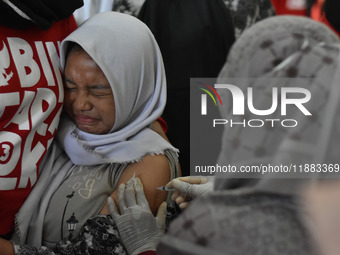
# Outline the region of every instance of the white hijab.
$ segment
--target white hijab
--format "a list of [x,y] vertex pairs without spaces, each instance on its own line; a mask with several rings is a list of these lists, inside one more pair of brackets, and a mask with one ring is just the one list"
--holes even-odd
[[166,100],[166,84],[162,58],[160,52],[153,36],[148,28],[136,18],[123,14],[110,12],[95,15],[70,35],[62,42],[61,55],[61,63],[64,68],[67,45],[70,41],[78,43],[92,58],[101,68],[111,85],[115,99],[116,119],[113,127],[109,134],[97,135],[87,133],[80,131],[69,118],[62,118],[58,131],[58,140],[67,154],[66,156],[57,144],[53,143],[41,166],[42,171],[34,188],[17,215],[17,233],[21,242],[37,247],[41,246],[44,218],[51,196],[63,181],[71,173],[70,169],[75,165],[93,165],[105,163],[128,163],[140,160],[147,154],[159,154],[168,149],[176,151],[171,145],[149,127],[162,113]]
[[120,163],[128,163],[138,161],[147,154],[157,154],[162,153],[167,149],[178,151],[156,133],[149,128],[152,122],[161,116],[166,103],[166,78],[161,54],[153,35],[146,25],[132,16],[113,12],[99,13],[88,20],[62,42],[61,49],[61,64],[64,69],[66,58],[68,42],[74,42],[78,44],[86,51],[102,70],[111,85],[115,100],[115,123],[111,130],[108,134],[99,135],[87,133],[80,130],[67,117],[62,120],[59,129],[58,140],[74,164],[83,165],[92,165],[115,162]]

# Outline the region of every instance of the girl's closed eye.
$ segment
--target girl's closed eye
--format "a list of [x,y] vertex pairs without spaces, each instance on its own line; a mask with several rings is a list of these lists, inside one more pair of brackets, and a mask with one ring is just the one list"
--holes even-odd
[[77,87],[74,83],[74,82],[69,79],[65,79],[64,84],[64,88],[67,90],[73,90],[77,89]]
[[89,89],[91,95],[99,97],[110,96],[112,95],[112,91],[111,87],[107,86],[98,85],[94,86],[91,86]]

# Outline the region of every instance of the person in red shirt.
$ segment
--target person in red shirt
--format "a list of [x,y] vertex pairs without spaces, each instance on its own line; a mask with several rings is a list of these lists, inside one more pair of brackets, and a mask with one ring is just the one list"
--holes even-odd
[[308,16],[308,13],[307,4],[306,0],[271,0],[272,3],[277,15],[291,15]]
[[63,102],[63,88],[62,77],[59,67],[59,43],[77,27],[72,14],[74,10],[82,6],[82,0],[54,0],[46,1],[26,0],[24,1],[0,1],[0,135],[0,236],[8,239],[13,231],[15,215],[35,184],[39,175],[39,166],[56,133]]

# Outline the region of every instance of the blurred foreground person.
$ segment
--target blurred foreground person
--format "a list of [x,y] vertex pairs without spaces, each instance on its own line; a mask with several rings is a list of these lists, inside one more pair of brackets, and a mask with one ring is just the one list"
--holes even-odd
[[[249,167],[269,165],[276,166],[302,165],[306,167],[319,164],[332,165],[339,165],[340,161],[337,154],[340,144],[340,131],[337,125],[340,118],[339,106],[340,98],[340,49],[337,36],[325,25],[303,17],[282,16],[267,19],[255,25],[242,35],[232,48],[227,62],[219,76],[218,84],[224,84],[232,77],[236,83],[239,78],[246,78],[247,83],[240,83],[239,88],[243,91],[247,90],[250,81],[255,93],[253,104],[259,109],[272,108],[273,87],[281,89],[298,87],[309,91],[312,97],[299,106],[288,109],[284,118],[297,120],[298,125],[289,128],[269,123],[259,129],[241,125],[225,127],[222,142],[222,149],[219,155],[218,164]],[[310,218],[301,201],[301,191],[307,186],[313,186],[320,178],[339,177],[338,171],[333,175],[305,171],[300,173],[279,173],[273,172],[264,174],[264,172],[220,174],[215,177],[214,190],[190,203],[186,210],[171,224],[169,232],[163,237],[157,247],[157,254],[273,254],[277,255],[292,254],[309,255],[318,253],[318,246],[310,232]],[[142,225],[139,220],[129,221],[130,228],[117,225],[124,242],[124,232],[128,233],[131,241]],[[225,118],[233,118],[232,105],[223,106],[222,113]],[[137,190],[136,203],[126,208],[133,215],[141,209],[138,205],[139,197]],[[233,103],[229,98],[231,94],[218,90],[223,101]],[[121,210],[120,216],[111,205],[113,217],[124,217],[126,210]],[[269,116],[274,119],[281,118],[281,112],[277,111]],[[247,111],[247,119],[253,119],[255,114]],[[257,119],[264,121],[269,117],[256,115]],[[310,115],[300,110],[304,107],[309,111]],[[200,184],[193,184],[194,188],[199,189]],[[234,116],[236,121],[240,120]]]

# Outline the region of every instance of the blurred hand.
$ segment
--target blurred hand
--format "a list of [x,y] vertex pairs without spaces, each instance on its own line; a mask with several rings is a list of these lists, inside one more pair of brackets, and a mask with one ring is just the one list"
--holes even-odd
[[340,246],[340,205],[339,201],[340,193],[340,181],[329,180],[305,187],[302,193],[303,204],[305,205],[304,212],[306,212],[305,221],[314,239],[316,244],[320,250],[320,254],[335,255],[339,254]]
[[116,204],[110,196],[108,199],[108,206],[112,217],[116,224],[123,242],[129,254],[135,255],[150,250],[155,250],[160,240],[164,235],[166,215],[166,204],[164,201],[160,206],[156,217],[153,216],[143,190],[143,186],[139,178],[137,177],[128,181],[126,185],[122,184],[119,186],[118,193],[118,201],[120,213],[118,212]]
[[195,199],[197,197],[204,196],[213,191],[214,181],[214,176],[189,176],[185,177],[180,177],[172,180],[165,186],[168,188],[174,188],[176,191],[172,195],[171,199],[175,201],[179,206],[182,209],[186,208],[191,200]]

